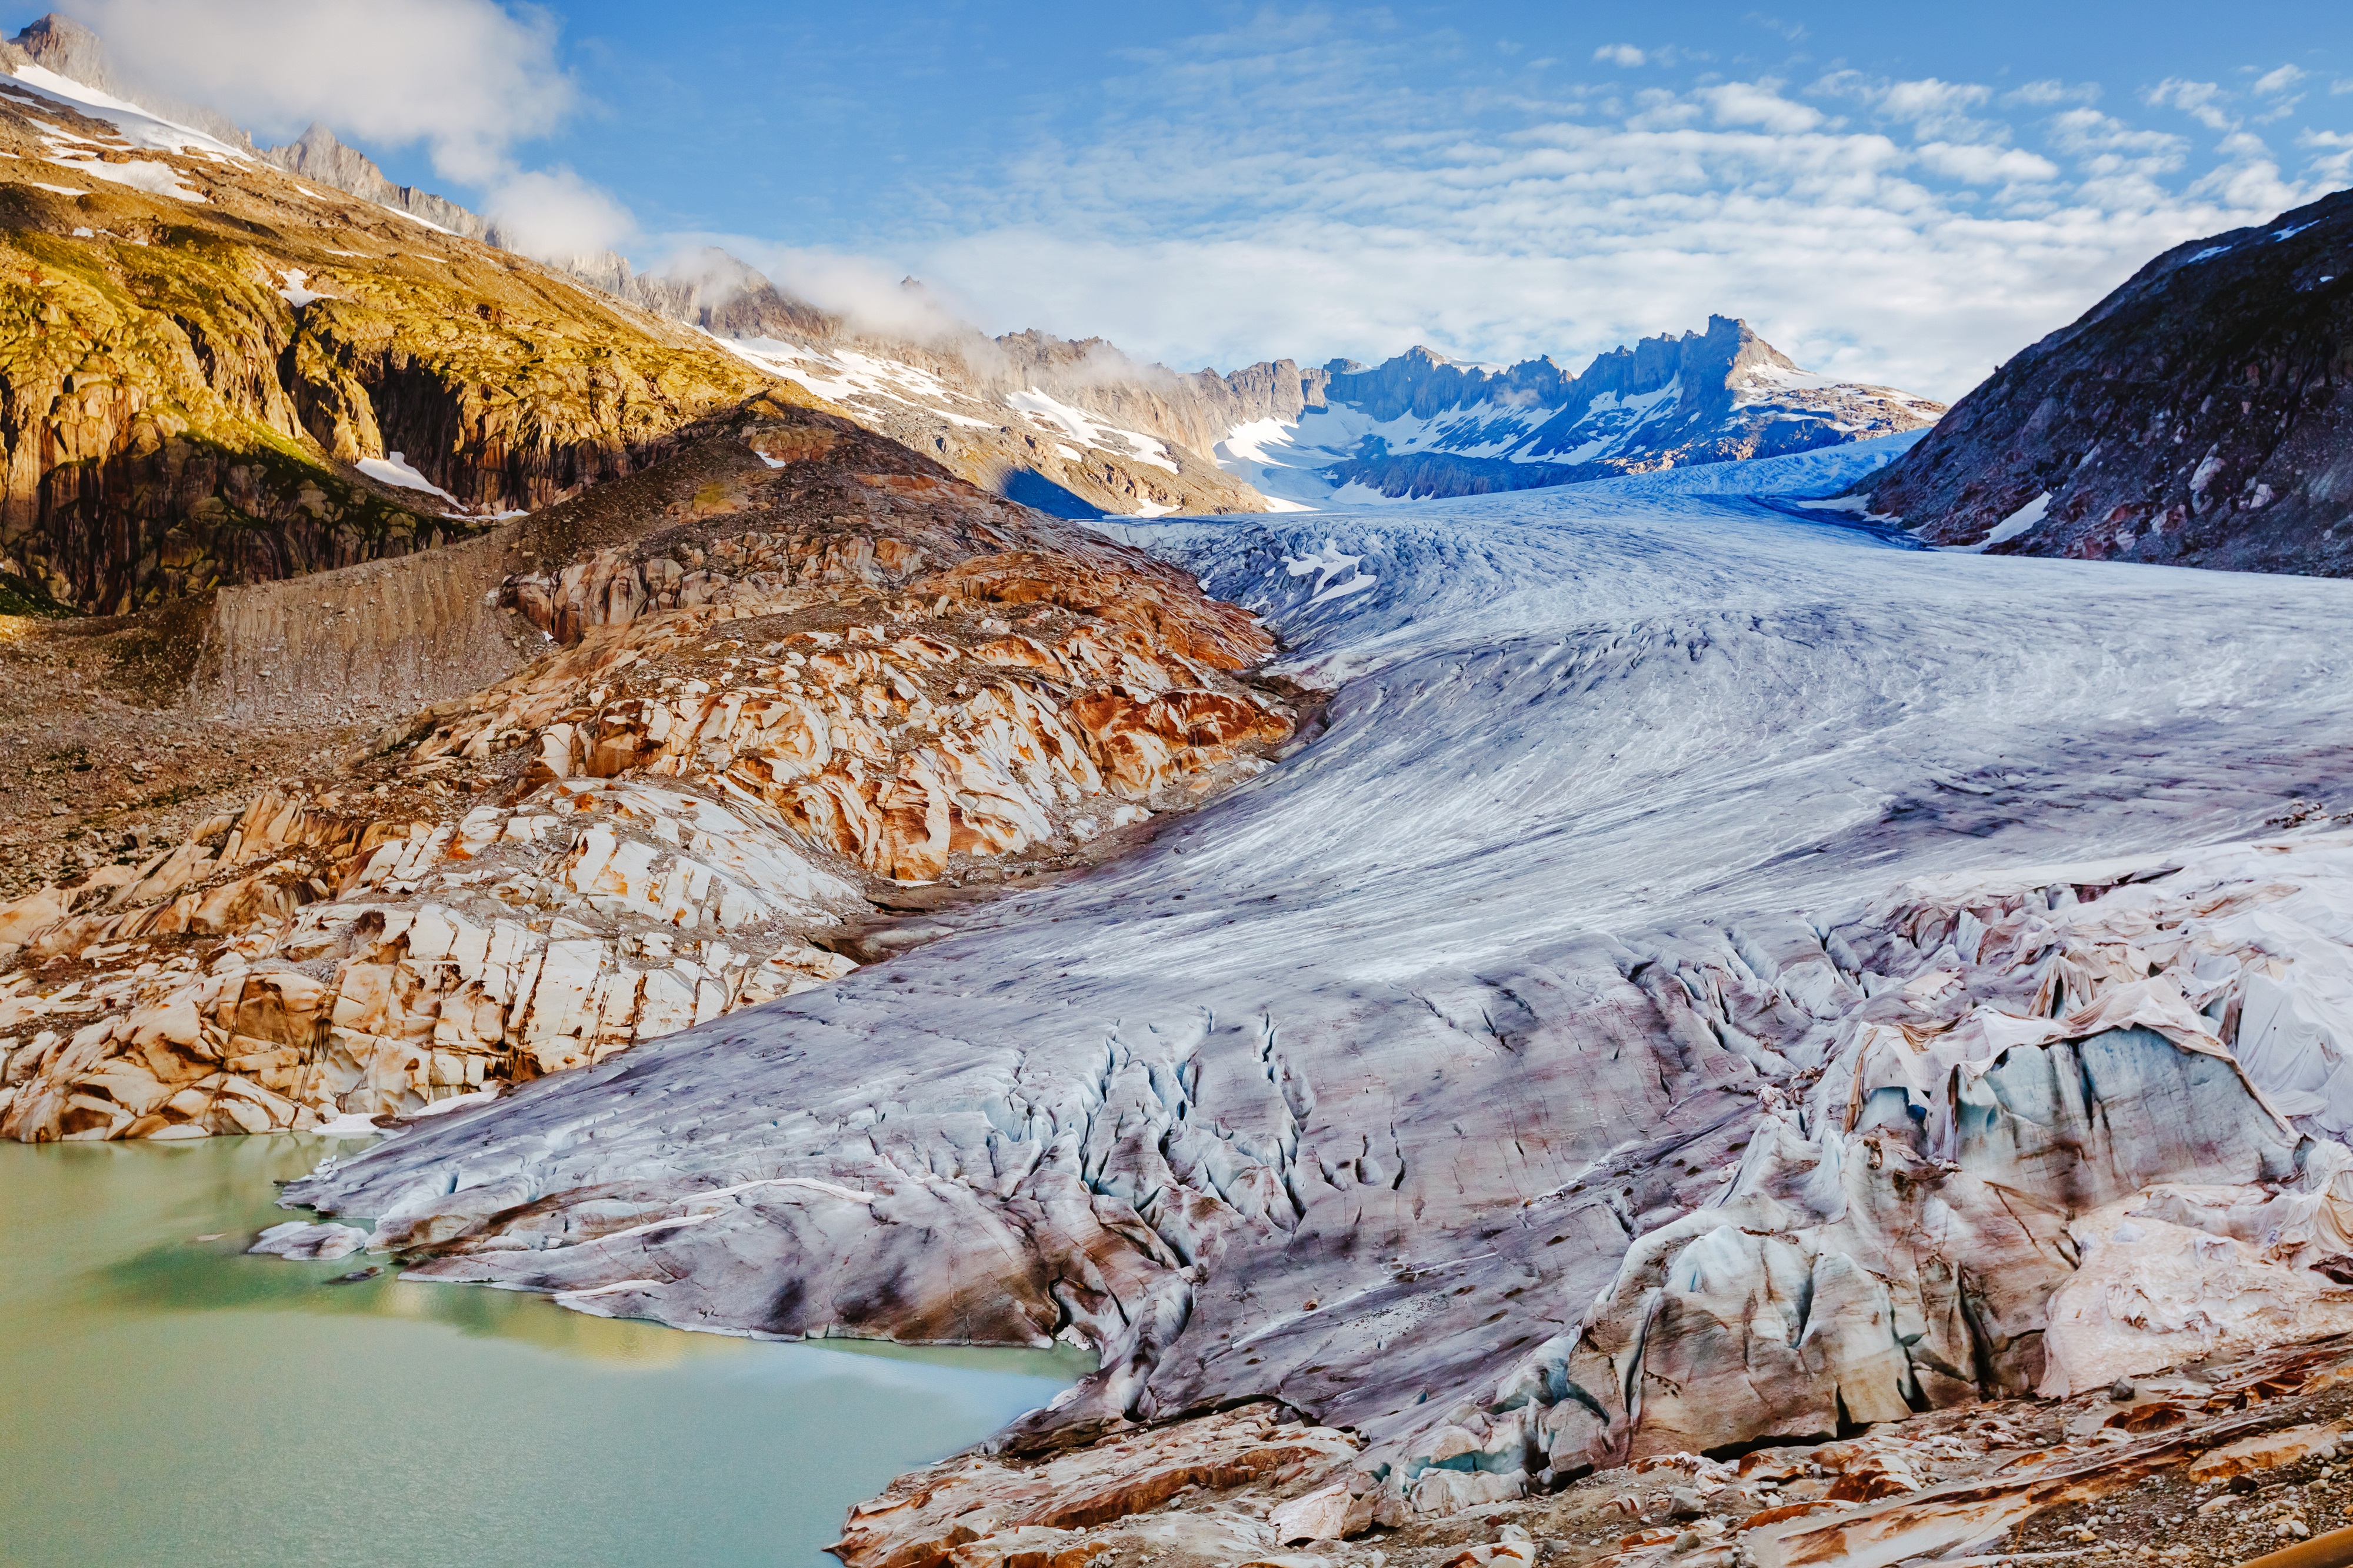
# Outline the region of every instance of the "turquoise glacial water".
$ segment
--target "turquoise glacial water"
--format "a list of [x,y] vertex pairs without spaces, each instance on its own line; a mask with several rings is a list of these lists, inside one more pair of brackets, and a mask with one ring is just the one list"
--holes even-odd
[[274,1137],[164,1145],[0,1146],[0,1561],[27,1568],[122,1568],[195,1563],[259,1568],[599,1568],[825,1563],[847,1508],[903,1471],[965,1447],[1073,1382],[1089,1365],[1074,1353],[762,1343],[584,1317],[527,1295],[394,1279],[327,1283],[374,1258],[302,1265],[242,1255],[258,1228],[292,1216],[273,1207],[274,1181],[300,1175],[335,1146],[312,1138]]

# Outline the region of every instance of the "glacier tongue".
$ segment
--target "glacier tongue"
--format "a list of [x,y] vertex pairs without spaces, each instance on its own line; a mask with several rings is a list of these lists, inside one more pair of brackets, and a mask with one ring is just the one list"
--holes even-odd
[[[1787,1358],[1784,1407],[1748,1415],[1684,1402],[1660,1428],[1692,1447],[1797,1429],[1841,1399],[1884,1416],[1971,1386],[1968,1364],[1923,1375],[1884,1327],[1926,1289],[1869,1251],[1889,1175],[1980,1159],[1950,1131],[1981,1104],[1906,1057],[1944,1037],[2015,1101],[2033,1051],[2094,1058],[2117,1088],[2119,1141],[2194,1079],[2204,1118],[2183,1133],[2181,1181],[2240,1183],[2250,1202],[2334,1203],[2331,1167],[2290,1177],[2299,1135],[2274,1119],[2351,1099],[2334,1080],[2353,851],[2326,834],[2199,862],[2186,851],[2342,809],[2353,707],[2347,584],[1906,551],[1748,499],[1832,491],[1885,458],[1867,443],[1735,467],[1369,511],[1125,525],[1283,633],[1285,674],[1336,690],[1322,737],[1119,864],[991,907],[951,939],[406,1132],[290,1192],[325,1211],[377,1216],[377,1244],[429,1248],[423,1276],[550,1290],[578,1309],[729,1331],[1093,1344],[1105,1364],[1073,1397],[1016,1426],[1008,1444],[1068,1441],[1264,1394],[1362,1434],[1411,1506],[1440,1511],[1511,1494],[1545,1468],[1639,1448],[1640,1396],[1563,1392],[1594,1365],[1639,1372],[1645,1278],[1696,1247],[1731,1270],[1714,1293],[1682,1285],[1694,1314],[1809,1277],[1824,1307],[1817,1350]],[[2027,1239],[2056,1246],[2072,1212],[2131,1198],[2168,1172],[2118,1155],[2080,1180],[2047,1151],[2032,1166],[2058,1215]],[[1996,1386],[2039,1377],[2042,1297],[2000,1300]],[[1708,1216],[1734,1204],[1792,1226],[1795,1251],[1748,1258]],[[2251,1089],[2227,1058],[2242,992],[2273,1043]],[[2105,1322],[2072,1330],[2070,1377],[2128,1354]],[[1740,1352],[1730,1331],[1681,1342],[1695,1387]],[[2216,923],[2214,900],[2249,911],[2247,930]],[[2264,909],[2296,938],[2264,947]]]

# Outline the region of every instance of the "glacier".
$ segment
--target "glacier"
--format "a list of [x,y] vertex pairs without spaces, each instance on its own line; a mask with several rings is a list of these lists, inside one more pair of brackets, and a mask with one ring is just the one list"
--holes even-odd
[[[1934,1292],[1898,1275],[1873,1286],[1851,1258],[1883,1165],[1977,1182],[1984,1142],[2046,1056],[2113,1089],[2109,1137],[2195,1089],[2176,1173],[2333,1215],[2338,1070],[2353,869],[2342,755],[2353,734],[2352,586],[2337,582],[1923,551],[1797,509],[1886,462],[1894,441],[1531,491],[1355,510],[1101,524],[1180,563],[1281,634],[1277,675],[1331,694],[1319,730],[1282,762],[1092,873],[971,909],[945,937],[844,977],[411,1128],[290,1188],[287,1202],[375,1220],[375,1246],[412,1251],[415,1277],[547,1291],[578,1310],[724,1332],[1089,1345],[1102,1370],[1003,1436],[1008,1448],[1067,1443],[1263,1396],[1358,1434],[1391,1490],[1442,1512],[1641,1447],[1637,1405],[1587,1375],[1599,1361],[1630,1388],[1642,1338],[1620,1320],[1676,1292],[1737,1291],[1812,1267],[1814,1297],[1915,1312]],[[1842,1405],[1896,1413],[1947,1386],[1840,1316],[1824,1373]],[[2232,1063],[2217,999],[2269,951],[2274,1065]],[[2009,1316],[1988,1385],[2042,1376],[2041,1298],[1967,1310]],[[1694,1396],[1662,1429],[1694,1447],[1805,1428],[1769,1412],[1735,1431]],[[2274,942],[2236,933],[2230,976],[2184,931],[2272,897]],[[1721,1216],[1762,1214],[1814,1263],[1741,1258]],[[2102,1154],[2100,1203],[2146,1198],[2156,1155]],[[1683,1373],[1703,1390],[1731,1351],[1694,1330]],[[2067,1342],[2073,1377],[2115,1352],[2087,1330]]]

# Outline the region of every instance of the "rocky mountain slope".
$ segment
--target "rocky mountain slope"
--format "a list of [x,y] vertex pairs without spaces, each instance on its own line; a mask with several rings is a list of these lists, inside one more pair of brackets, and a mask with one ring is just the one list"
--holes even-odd
[[8,484],[0,502],[0,569],[63,605],[121,615],[206,589],[402,553],[480,530],[498,513],[537,506],[659,458],[680,427],[776,384],[687,328],[617,303],[533,263],[365,202],[315,189],[232,145],[110,101],[19,57],[0,89],[0,197],[9,210],[0,242],[0,436]]
[[1450,496],[1543,487],[1663,468],[1773,457],[1908,431],[1935,421],[1943,405],[1887,388],[1836,382],[1804,372],[1738,321],[1712,316],[1706,332],[1651,338],[1599,356],[1581,374],[1546,357],[1497,371],[1461,364],[1419,347],[1372,369],[1336,361],[1327,367],[1320,406],[1288,422],[1232,430],[1219,449],[1231,467],[1270,494],[1318,501],[1335,489],[1353,499]]
[[[851,1520],[845,1557],[902,1565],[1080,1551],[1113,1526],[1187,1563],[1484,1513],[1599,1475],[1628,1489],[1627,1520],[1665,1515],[1659,1468],[1730,1496],[1699,1455],[1787,1444],[1842,1480],[1754,1521],[1759,1560],[1888,1563],[1997,1534],[2078,1496],[2074,1461],[2133,1432],[2042,1455],[2031,1481],[1968,1483],[1949,1435],[1980,1399],[2094,1399],[2116,1380],[2352,1330],[2353,1092],[2345,1077],[2353,799],[2330,761],[2353,735],[2337,583],[2097,570],[1902,550],[1754,505],[1757,486],[1835,492],[1877,457],[1849,447],[1369,515],[1128,526],[1282,631],[1289,676],[1338,689],[1315,744],[1087,877],[992,905],[889,962],[407,1130],[289,1193],[354,1225],[317,1239],[391,1251],[421,1277],[544,1290],[576,1310],[751,1332],[1092,1345],[1102,1370],[1004,1435],[1001,1456],[918,1477]],[[1886,1500],[1954,1476],[1971,1496],[1891,1513]],[[2048,651],[2053,624],[2113,673],[2098,683]],[[2233,660],[2183,661],[2180,639],[2228,631]],[[2202,1447],[2180,1441],[2148,1464],[2172,1473]],[[1626,1542],[1665,1560],[1680,1534]]]
[[[496,229],[427,194],[391,185],[372,164],[320,132],[269,155],[148,112],[0,45],[0,200],[9,208],[0,292],[0,439],[8,482],[0,502],[0,580],[17,604],[125,615],[212,589],[407,553],[478,531],[502,513],[538,507],[658,460],[683,427],[765,390],[815,402],[765,365],[667,314],[692,301],[645,289],[662,310],[629,304],[495,244]],[[1100,453],[1091,468],[1103,501],[1163,510],[1184,498]],[[940,450],[969,478],[1021,489],[1020,439],[1005,431],[987,451]],[[93,41],[53,17],[23,35],[52,60],[106,77]],[[1205,460],[1187,460],[1220,508],[1257,504]],[[1154,454],[1133,466],[1155,476],[1174,466]],[[784,321],[739,311],[738,326]]]
[[2340,192],[2259,226],[2188,242],[2160,256],[2080,319],[2017,355],[1967,397],[1911,454],[1864,487],[1870,509],[1938,545],[2016,553],[2340,575],[2353,573],[2353,409],[2343,382],[2353,331],[2353,192]]
[[[333,708],[347,698],[339,668],[277,647],[266,716],[343,741],[168,845],[155,841],[0,907],[1,1135],[31,1141],[254,1132],[417,1110],[598,1060],[627,1047],[836,977],[902,940],[874,929],[881,907],[914,908],[1082,863],[1225,784],[1251,775],[1293,732],[1295,707],[1283,689],[1234,678],[1273,648],[1246,615],[1208,600],[1189,575],[989,495],[844,419],[772,405],[706,432],[663,462],[469,547],[504,569],[495,597],[453,595],[438,625],[402,625],[399,637],[485,650],[473,622],[510,622],[549,650],[504,674],[478,663],[469,689],[353,750]],[[388,577],[440,573],[443,558],[427,555],[285,585],[332,623],[397,594]],[[191,706],[240,708],[234,650],[192,677]],[[330,708],[304,712],[303,687],[322,687]]]
[[[871,336],[830,320],[815,332],[776,324],[728,344],[747,361],[848,410],[863,422],[1026,503],[1071,517],[1263,510],[1268,500],[1203,454],[1215,444],[1189,445],[1227,426],[1222,422],[1300,406],[1304,377],[1287,361],[1223,376],[1207,371],[1181,378],[1158,366],[1136,365],[1101,342],[1073,343],[1034,332],[995,339],[960,328],[923,342]],[[748,291],[729,296],[728,310],[753,309],[769,322],[782,316],[782,298],[754,273]]]

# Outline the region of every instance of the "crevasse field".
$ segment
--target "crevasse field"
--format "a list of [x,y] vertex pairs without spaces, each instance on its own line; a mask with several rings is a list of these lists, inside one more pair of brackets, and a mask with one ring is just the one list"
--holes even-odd
[[[2334,759],[2353,736],[2348,583],[1931,552],[1813,519],[1789,498],[1827,495],[1893,453],[1888,443],[1542,491],[1354,510],[1117,525],[1267,617],[1288,645],[1279,671],[1334,693],[1326,731],[1284,762],[1098,872],[982,909],[955,935],[818,990],[718,1021],[399,1138],[294,1188],[297,1197],[411,1235],[439,1235],[553,1194],[573,1217],[427,1267],[431,1276],[547,1290],[583,1310],[754,1333],[817,1299],[848,1331],[913,1337],[1091,1338],[1106,1369],[1032,1425],[1176,1411],[1268,1393],[1380,1442],[1574,1325],[1645,1225],[1628,1203],[1570,1194],[1756,1113],[1643,999],[1676,970],[1797,993],[1831,926],[1908,878],[2171,849],[2257,834],[2289,812],[2344,804]],[[1768,1077],[1788,1062],[1723,1035]]]

